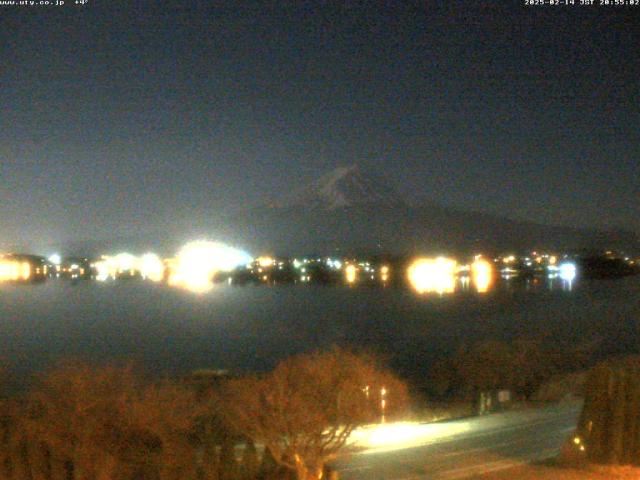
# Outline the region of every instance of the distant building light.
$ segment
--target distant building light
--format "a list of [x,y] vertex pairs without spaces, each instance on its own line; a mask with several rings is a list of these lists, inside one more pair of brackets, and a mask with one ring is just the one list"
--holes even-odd
[[262,267],[266,268],[270,267],[274,265],[275,261],[272,257],[266,256],[261,256],[256,260],[259,266]]
[[443,257],[435,258],[421,258],[414,261],[410,266],[408,270],[408,278],[411,285],[418,293],[424,293],[433,292],[441,294],[446,293],[453,293],[455,289],[455,282],[457,267],[457,263],[455,260]]
[[357,268],[353,265],[349,264],[345,269],[345,275],[347,283],[352,284],[356,282],[357,278]]
[[473,281],[476,288],[479,293],[486,293],[490,288],[493,282],[493,266],[487,261],[483,259],[478,259],[472,263],[471,269],[473,277]]
[[566,281],[570,282],[575,279],[577,272],[576,265],[570,262],[566,262],[559,265],[559,274],[560,278]]

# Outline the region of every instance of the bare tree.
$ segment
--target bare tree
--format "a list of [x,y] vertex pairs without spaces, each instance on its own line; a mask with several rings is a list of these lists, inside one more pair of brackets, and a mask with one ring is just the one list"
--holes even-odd
[[[188,440],[200,410],[193,391],[168,382],[145,383],[130,366],[94,367],[86,364],[66,363],[43,376],[38,387],[30,393],[27,410],[21,422],[25,435],[25,444],[29,450],[27,469],[54,472],[44,477],[60,478],[124,480],[153,478],[158,480],[192,478],[196,464],[194,450]],[[45,461],[40,461],[44,451]]]
[[319,352],[294,356],[280,363],[273,372],[260,376],[253,376],[230,381],[223,394],[229,421],[250,438],[265,445],[277,462],[296,472],[298,480],[322,479],[324,466],[347,447],[347,442],[354,429],[360,425],[379,420],[383,416],[405,405],[407,397],[406,386],[392,374],[381,368],[371,356],[354,353],[336,348],[324,353]]
[[138,386],[138,381],[131,368],[106,367],[98,369],[85,364],[67,362],[42,375],[38,386],[30,393],[27,412],[22,421],[29,445],[45,444],[51,453],[52,469],[61,472],[58,476],[76,478],[118,478],[118,457],[121,453],[121,413],[130,402]]
[[[158,480],[181,480],[191,478],[195,478],[197,465],[196,453],[191,441],[197,420],[203,412],[203,404],[197,401],[195,392],[180,385],[169,381],[164,381],[145,386],[136,397],[126,413],[127,424],[131,426],[134,432],[146,432],[147,437],[155,438],[160,447],[156,456]],[[136,451],[135,445],[130,451]]]

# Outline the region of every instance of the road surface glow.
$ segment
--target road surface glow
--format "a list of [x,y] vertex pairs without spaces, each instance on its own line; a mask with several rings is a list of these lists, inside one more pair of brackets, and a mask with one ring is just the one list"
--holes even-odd
[[[476,479],[485,478],[493,472],[498,472],[556,456],[567,440],[574,440],[577,421],[582,407],[582,402],[578,401],[565,404],[533,409],[516,410],[482,416],[429,424],[422,424],[407,422],[368,426],[358,430],[352,438],[361,438],[361,452],[340,459],[333,464],[343,480],[431,480]],[[505,474],[504,478],[519,478]]]
[[397,422],[391,423],[365,426],[354,431],[350,438],[350,445],[357,448],[364,448],[363,454],[387,452],[426,445],[441,439],[469,431],[471,426],[466,422],[444,423],[434,423],[428,424],[413,422]]

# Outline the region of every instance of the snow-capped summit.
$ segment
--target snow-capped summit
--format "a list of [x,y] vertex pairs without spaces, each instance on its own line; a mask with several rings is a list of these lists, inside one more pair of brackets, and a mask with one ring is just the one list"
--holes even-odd
[[376,204],[396,204],[402,201],[394,188],[384,181],[369,173],[364,173],[356,164],[337,168],[320,177],[315,181],[299,190],[283,201],[277,206],[292,206],[319,207],[330,210],[357,205]]

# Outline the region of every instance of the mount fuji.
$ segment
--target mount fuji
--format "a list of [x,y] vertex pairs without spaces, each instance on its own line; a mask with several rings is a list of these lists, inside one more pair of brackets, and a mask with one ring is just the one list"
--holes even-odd
[[312,183],[273,203],[273,207],[277,208],[300,207],[304,208],[334,210],[362,205],[392,205],[404,203],[399,194],[395,189],[381,178],[372,173],[365,174],[355,165],[345,167],[339,167],[322,176]]
[[540,224],[510,219],[496,215],[448,207],[432,202],[410,202],[399,191],[373,172],[365,172],[356,165],[338,168],[323,175],[315,181],[280,198],[266,206],[242,211],[216,224],[226,226],[224,236],[254,251],[282,254],[299,254],[316,253],[321,255],[363,253],[373,254],[380,253],[411,254],[415,253],[499,251],[531,249],[577,250],[614,249],[640,249],[640,241],[635,233],[622,231],[610,232]]

